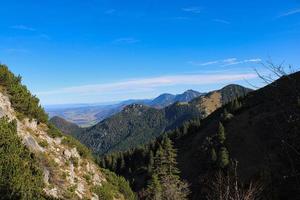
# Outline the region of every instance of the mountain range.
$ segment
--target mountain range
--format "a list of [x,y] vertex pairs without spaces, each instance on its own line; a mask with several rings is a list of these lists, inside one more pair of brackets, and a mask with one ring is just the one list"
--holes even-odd
[[46,111],[47,111],[50,117],[58,116],[78,125],[82,127],[86,127],[94,125],[103,120],[121,111],[125,107],[131,104],[140,104],[149,106],[155,108],[163,108],[172,104],[176,102],[188,102],[197,97],[206,94],[204,93],[200,93],[196,91],[192,90],[188,90],[183,93],[178,95],[168,94],[162,94],[157,97],[153,99],[134,99],[123,101],[119,103],[108,105],[89,105],[85,104],[79,105],[66,105],[65,107],[61,106],[52,106],[46,107]]
[[[181,95],[175,96],[164,94],[152,101],[154,106],[162,102],[167,103],[177,101],[177,102],[160,109],[141,104],[132,104],[124,107],[122,111],[106,119],[91,127],[81,129],[63,120],[56,117],[50,120],[53,124],[61,130],[73,135],[97,154],[105,154],[117,151],[124,151],[147,143],[161,135],[165,132],[174,129],[185,122],[192,120],[198,120],[207,116],[215,110],[230,101],[245,95],[252,90],[238,85],[229,85],[221,89],[204,94],[201,94],[190,90]],[[76,131],[69,131],[71,127],[76,127]],[[189,102],[183,102],[191,99],[193,99]]]

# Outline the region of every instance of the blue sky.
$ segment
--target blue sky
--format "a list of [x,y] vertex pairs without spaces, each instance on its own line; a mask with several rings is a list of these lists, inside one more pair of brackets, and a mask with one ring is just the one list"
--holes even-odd
[[7,64],[14,73],[22,75],[23,81],[33,93],[39,96],[43,104],[81,103],[108,102],[134,98],[150,98],[164,92],[179,93],[189,88],[201,91],[216,89],[228,83],[239,83],[247,86],[246,79],[257,85],[262,85],[255,76],[252,68],[261,68],[260,62],[271,58],[275,63],[285,62],[295,67],[300,66],[299,56],[300,50],[300,2],[296,0],[240,1],[234,0],[224,1],[210,0],[204,1],[186,0],[43,0],[5,1],[1,0],[0,25],[0,59],[1,63]]

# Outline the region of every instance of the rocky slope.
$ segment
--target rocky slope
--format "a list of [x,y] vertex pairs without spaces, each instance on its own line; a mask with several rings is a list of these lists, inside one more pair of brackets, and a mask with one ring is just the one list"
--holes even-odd
[[[63,134],[54,128],[48,123],[46,118],[41,118],[42,114],[38,115],[43,121],[34,119],[33,117],[28,118],[25,114],[31,112],[34,117],[34,106],[31,110],[27,110],[26,104],[29,105],[25,99],[28,98],[30,103],[36,99],[28,92],[25,86],[21,85],[21,77],[16,77],[9,71],[7,67],[0,65],[0,118],[4,119],[16,125],[16,129],[15,133],[11,132],[8,134],[16,134],[21,140],[24,146],[30,151],[37,162],[40,170],[43,172],[44,182],[44,186],[36,186],[43,187],[44,192],[47,197],[51,197],[57,199],[89,199],[96,200],[104,197],[101,197],[104,186],[112,188],[110,192],[114,199],[133,199],[133,194],[127,195],[121,192],[121,189],[115,186],[123,181],[108,172],[98,167],[94,162],[88,150],[76,140]],[[7,188],[10,183],[3,188],[0,183],[0,191],[9,197]],[[9,142],[0,147],[0,153],[5,152],[10,144]],[[6,172],[0,168],[0,180],[3,181]],[[15,174],[20,173],[16,169],[12,169],[12,174],[8,174],[13,179]],[[42,112],[44,111],[38,108],[37,111]],[[15,93],[17,87],[20,91]],[[5,160],[1,160],[1,162],[5,164]],[[18,198],[26,200],[29,198],[25,198]],[[126,182],[123,186],[126,188]],[[19,187],[17,190],[21,190]],[[9,148],[14,149],[14,147]]]

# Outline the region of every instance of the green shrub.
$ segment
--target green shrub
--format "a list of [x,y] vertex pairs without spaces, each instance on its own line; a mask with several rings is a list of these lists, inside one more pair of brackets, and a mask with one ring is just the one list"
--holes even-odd
[[92,178],[90,174],[84,174],[84,178],[86,179],[87,183],[89,183],[90,184],[92,180]]
[[45,199],[42,197],[43,193],[42,190],[44,185],[43,178],[43,174],[40,168],[34,155],[23,145],[21,140],[17,134],[16,122],[14,121],[10,123],[7,119],[3,118],[0,121],[0,199],[5,199],[9,200],[13,199],[24,200],[36,200]]
[[59,129],[58,129],[53,125],[49,123],[48,124],[48,130],[47,132],[50,137],[54,138],[58,137],[62,137],[63,135]]
[[74,166],[74,167],[78,167],[79,163],[78,158],[74,157],[71,157],[70,160]]
[[132,191],[130,187],[128,182],[125,179],[125,178],[118,176],[112,172],[109,171],[105,169],[102,169],[102,170],[106,176],[107,181],[111,184],[113,189],[124,195],[125,199],[128,200],[134,200],[136,199],[135,195]]
[[101,186],[94,187],[93,192],[98,195],[99,199],[108,200],[113,200],[114,198],[114,191],[113,193],[114,189],[111,187],[113,186],[107,183],[105,183]]
[[40,142],[39,140],[39,145],[44,148],[48,146],[48,142],[45,140],[41,140]]
[[78,152],[80,156],[84,157],[84,158],[88,157],[92,158],[90,150],[85,146],[82,144],[77,140],[71,136],[65,135],[62,141],[62,144],[64,144],[77,149]]

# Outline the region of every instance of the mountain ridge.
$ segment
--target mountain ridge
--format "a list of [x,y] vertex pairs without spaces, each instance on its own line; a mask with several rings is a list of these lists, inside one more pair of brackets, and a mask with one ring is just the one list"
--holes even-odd
[[59,116],[69,121],[70,122],[75,123],[80,126],[85,127],[91,126],[121,111],[126,106],[132,104],[141,104],[150,106],[156,108],[163,108],[177,101],[183,102],[187,102],[194,98],[203,94],[196,91],[190,89],[180,94],[173,95],[165,93],[170,96],[170,99],[164,97],[165,94],[161,94],[157,97],[153,99],[133,99],[125,100],[121,102],[115,104],[109,105],[98,105],[100,106],[92,105],[91,106],[87,105],[82,107],[66,108],[50,108],[46,109],[50,116],[50,117]]
[[159,136],[165,132],[174,129],[186,121],[204,118],[216,109],[223,105],[222,98],[230,99],[234,99],[239,96],[243,96],[253,90],[235,85],[230,85],[219,90],[214,91],[198,97],[190,102],[176,102],[162,109],[154,108],[150,106],[139,104],[132,104],[124,107],[122,111],[106,119],[91,127],[83,129],[80,134],[72,134],[82,142],[92,149],[94,153],[103,154],[115,151],[123,151],[141,145],[145,144]]

